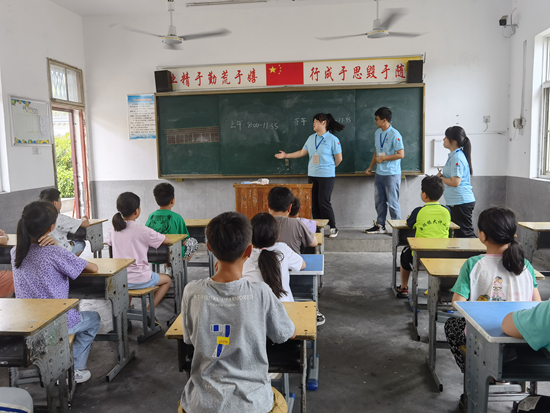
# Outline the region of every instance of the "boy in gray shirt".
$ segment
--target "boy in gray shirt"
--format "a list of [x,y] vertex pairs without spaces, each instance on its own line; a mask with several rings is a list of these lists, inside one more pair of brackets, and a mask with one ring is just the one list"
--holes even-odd
[[287,410],[286,406],[277,405],[282,402],[286,404],[281,394],[271,387],[268,371],[268,362],[266,350],[266,335],[275,343],[281,343],[295,337],[295,327],[282,304],[265,283],[253,283],[241,278],[243,265],[252,252],[252,228],[250,222],[244,215],[234,212],[226,212],[211,220],[207,228],[208,247],[218,259],[216,274],[211,278],[190,282],[185,288],[182,303],[183,337],[185,343],[193,345],[195,349],[191,367],[191,373],[183,391],[180,402],[180,411],[208,413],[269,413],[276,407]]

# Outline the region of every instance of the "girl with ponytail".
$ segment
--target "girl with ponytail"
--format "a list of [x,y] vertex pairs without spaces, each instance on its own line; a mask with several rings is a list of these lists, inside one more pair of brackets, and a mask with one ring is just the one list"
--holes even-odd
[[[11,255],[16,298],[41,299],[67,299],[69,294],[69,279],[75,279],[83,272],[97,272],[97,265],[80,258],[58,245],[54,238],[48,235],[55,229],[58,212],[56,208],[51,202],[37,201],[31,203],[24,208],[17,226],[17,243],[15,249],[11,249]],[[68,335],[76,334],[73,345],[73,353],[76,383],[82,383],[90,379],[91,373],[86,369],[86,365],[91,346],[100,326],[100,318],[98,313],[94,311],[86,311],[80,312],[75,309],[70,309],[67,314]]]
[[[453,288],[453,301],[541,301],[533,267],[524,257],[524,252],[516,237],[518,223],[514,212],[506,208],[493,207],[483,211],[479,216],[478,223],[479,239],[487,248],[487,254],[476,256],[468,259],[461,269],[460,274]],[[459,350],[460,346],[465,344],[464,330],[466,323],[463,318],[450,318],[445,325],[445,330],[451,349],[460,368],[464,372],[464,360]]]
[[445,132],[445,137],[443,141],[443,146],[451,151],[445,166],[437,175],[442,178],[445,185],[444,197],[447,205],[450,209],[452,222],[456,223],[461,228],[455,231],[455,236],[461,238],[476,238],[473,227],[472,215],[475,204],[475,198],[470,181],[473,173],[471,158],[471,143],[463,128],[459,126],[451,126]]
[[243,269],[243,278],[247,278],[252,282],[264,282],[269,285],[275,295],[282,301],[294,301],[292,293],[290,289],[290,279],[289,270],[298,271],[306,267],[303,259],[289,247],[285,243],[277,242],[279,235],[279,228],[277,222],[273,216],[268,213],[259,213],[253,217],[251,221],[253,229],[252,240],[253,250],[251,256],[245,263]]
[[329,219],[330,232],[329,237],[333,238],[337,236],[338,232],[335,222],[335,217],[331,202],[331,196],[335,181],[335,168],[343,161],[342,150],[339,139],[332,133],[344,130],[345,126],[337,122],[330,113],[318,113],[313,118],[313,129],[315,133],[311,134],[301,150],[290,153],[286,153],[280,150],[275,156],[278,159],[294,159],[309,156],[308,171],[308,183],[313,183],[312,192],[312,213],[314,219]]
[[167,236],[159,233],[145,226],[135,223],[141,214],[140,199],[135,193],[126,192],[119,195],[116,205],[117,211],[112,219],[112,227],[106,237],[106,243],[112,247],[112,258],[132,258],[136,261],[128,267],[128,289],[140,289],[152,287],[158,285],[159,289],[154,294],[154,306],[156,307],[168,290],[171,284],[171,279],[169,275],[156,273],[151,270],[147,257],[148,247],[157,248],[163,244],[169,244],[170,240]]

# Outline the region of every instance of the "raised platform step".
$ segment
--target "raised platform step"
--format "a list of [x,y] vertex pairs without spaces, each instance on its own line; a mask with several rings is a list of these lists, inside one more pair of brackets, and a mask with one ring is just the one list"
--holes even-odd
[[[392,242],[391,233],[385,234],[368,234],[364,233],[365,228],[339,228],[339,235],[335,238],[331,238],[325,237],[325,252],[391,252]],[[327,229],[325,233],[329,233]]]

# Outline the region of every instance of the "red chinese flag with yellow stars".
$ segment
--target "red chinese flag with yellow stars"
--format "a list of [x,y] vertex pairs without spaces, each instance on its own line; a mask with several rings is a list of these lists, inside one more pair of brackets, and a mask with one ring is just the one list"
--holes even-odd
[[304,85],[303,62],[296,62],[294,63],[272,63],[266,64],[266,81],[268,86],[285,85]]

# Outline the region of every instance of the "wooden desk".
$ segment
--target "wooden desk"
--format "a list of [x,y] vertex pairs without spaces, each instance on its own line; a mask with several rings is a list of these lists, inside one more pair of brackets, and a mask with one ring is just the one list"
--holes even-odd
[[182,254],[182,241],[188,236],[185,234],[165,234],[170,239],[170,243],[159,246],[159,248],[149,248],[148,255],[149,262],[160,264],[165,264],[171,268],[171,272],[174,283],[174,315],[181,313],[181,304],[184,286],[187,284],[187,275],[185,270],[184,272],[184,262]]
[[[408,242],[413,253],[413,263],[411,297],[410,301],[412,310],[413,328],[415,332],[417,340],[420,340],[417,329],[418,323],[418,274],[421,258],[466,258],[485,253],[487,248],[480,242],[478,238],[449,238],[445,239],[425,238],[407,238]],[[424,305],[420,308],[427,309]]]
[[[306,382],[307,372],[306,341],[311,341],[315,342],[317,335],[317,329],[316,320],[317,308],[315,303],[310,302],[284,302],[283,304],[289,316],[294,323],[296,328],[296,337],[288,342],[297,340],[302,341],[300,362],[298,368],[301,374],[301,411],[306,413]],[[165,335],[166,339],[178,339],[178,362],[180,371],[186,370],[190,370],[190,360],[192,356],[189,354],[190,346],[183,344],[183,328],[182,319],[180,314]],[[284,357],[285,345],[269,346],[269,347],[280,348],[282,351],[279,357]],[[290,359],[288,363],[293,363],[291,353],[285,356]],[[276,372],[284,372],[279,369]],[[268,352],[268,359],[271,353]]]
[[521,232],[521,242],[524,249],[526,258],[532,263],[534,251],[541,249],[550,249],[550,222],[518,222],[519,226],[523,228]]
[[[198,242],[206,244],[207,241],[206,230],[207,225],[210,223],[211,219],[186,219],[185,223],[189,232],[189,236],[195,238]],[[215,274],[214,266],[215,260],[213,255],[211,251],[207,249],[208,258],[208,262],[198,262],[196,261],[188,262],[185,259],[184,266],[184,273],[185,271],[184,280],[185,278],[184,288],[188,278],[188,267],[209,267],[209,276],[211,277]]]
[[[466,393],[468,397],[468,413],[486,413],[489,393],[489,381],[492,376],[497,381],[550,381],[550,359],[546,357],[543,350],[535,351],[522,339],[513,338],[504,334],[501,328],[502,321],[507,314],[514,311],[536,307],[540,302],[482,302],[470,301],[466,302],[456,302],[455,306],[461,315],[465,317],[467,324],[467,340],[465,380]],[[502,357],[505,352],[514,351],[516,356],[511,362]],[[516,400],[524,398],[527,394],[519,393]]]
[[[460,270],[466,259],[433,259],[423,258],[419,260],[429,274],[428,304],[429,322],[428,356],[426,358],[427,365],[440,392],[444,389],[436,371],[436,348],[448,348],[448,341],[437,341],[437,318],[440,305],[447,303],[447,307],[452,300],[452,296],[442,291],[451,288],[459,274]],[[441,298],[446,295],[445,299]],[[442,288],[442,284],[446,285]]]
[[242,213],[250,219],[259,213],[268,211],[268,202],[267,198],[269,192],[273,187],[282,186],[289,188],[295,197],[299,198],[301,203],[303,218],[312,219],[312,190],[313,184],[270,184],[266,185],[252,184],[234,184],[235,192],[235,211]]
[[72,360],[68,337],[67,312],[78,305],[78,300],[72,299],[0,299],[0,354],[0,362],[5,367],[28,367],[32,364],[37,365],[42,382],[46,388],[48,405],[48,412],[53,413],[58,411],[69,413],[67,382],[67,372],[72,366]]
[[135,355],[135,351],[129,349],[128,336],[127,315],[126,311],[129,303],[127,274],[127,267],[133,263],[134,259],[91,258],[87,261],[95,263],[99,268],[96,273],[83,273],[75,280],[69,280],[69,296],[84,299],[101,299],[110,300],[112,307],[112,313],[113,333],[101,334],[96,335],[95,341],[116,341],[116,349],[117,361],[115,366],[107,375],[107,381],[112,381],[114,378]]
[[104,244],[103,231],[102,223],[107,221],[107,219],[89,219],[90,224],[86,229],[86,240],[90,242],[91,251],[92,251],[94,258],[101,258]]
[[[390,287],[397,298],[396,282],[397,274],[400,270],[400,263],[398,262],[397,251],[398,247],[408,245],[407,238],[411,237],[415,237],[416,230],[409,228],[405,220],[393,220],[391,219],[386,222],[392,227],[392,259],[391,270]],[[449,229],[449,237],[454,238],[454,231],[459,229],[459,226],[452,222]]]
[[[321,278],[324,274],[324,255],[320,254],[302,254],[301,256],[307,265],[303,270],[290,272],[290,287],[294,297],[295,301],[309,302],[314,301],[318,307],[318,298],[321,282]],[[318,387],[319,373],[319,363],[320,359],[317,353],[317,342],[313,340],[311,360],[309,364],[308,379],[308,390],[316,390]]]
[[328,219],[314,219],[315,222],[316,220],[317,226],[317,231],[322,234],[323,238],[325,235],[325,227],[328,225],[329,221]]

